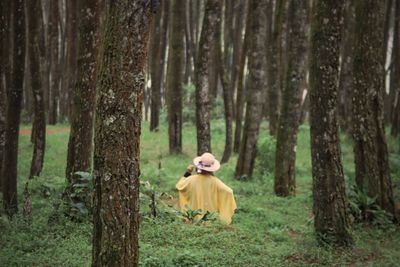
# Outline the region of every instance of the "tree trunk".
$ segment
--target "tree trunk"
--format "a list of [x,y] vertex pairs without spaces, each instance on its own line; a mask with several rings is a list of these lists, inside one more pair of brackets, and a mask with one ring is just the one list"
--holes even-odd
[[42,13],[40,1],[27,1],[27,18],[29,30],[28,33],[28,52],[30,59],[30,63],[29,67],[31,75],[31,83],[33,100],[34,114],[32,139],[34,147],[29,177],[32,178],[40,175],[43,165],[45,151],[46,131],[46,122],[44,105],[41,71],[39,45],[43,36],[41,35],[42,25]]
[[354,4],[350,1],[346,1],[345,6],[345,11],[343,15],[344,19],[342,34],[343,38],[341,46],[341,57],[339,77],[339,123],[340,127],[350,133],[352,132],[351,115],[352,84],[353,74],[352,76],[353,58],[353,43],[354,21]]
[[211,152],[210,116],[210,99],[209,95],[210,91],[209,85],[210,71],[210,65],[212,61],[212,43],[215,39],[214,35],[217,28],[216,28],[219,23],[221,11],[219,0],[206,0],[205,11],[199,44],[195,72],[196,100],[196,112],[197,134],[197,152],[199,156],[205,152]]
[[69,115],[69,121],[71,122],[73,118],[70,117],[71,113],[73,97],[73,92],[75,87],[77,71],[77,25],[78,21],[77,14],[78,11],[77,6],[77,0],[68,0],[67,3],[66,14],[67,12],[67,22],[66,27],[67,37],[66,58],[65,71],[65,75],[63,90],[63,94],[67,94],[67,97],[63,99],[67,101],[62,105],[67,107]]
[[385,45],[382,43],[384,26],[384,2],[369,0],[357,0],[355,3],[355,31],[353,83],[353,105],[354,147],[356,171],[356,179],[357,185],[361,188],[367,187],[369,196],[373,197],[377,197],[377,202],[383,209],[394,215],[394,207],[391,180],[390,176],[388,158],[388,153],[385,135],[383,112],[383,98],[385,87],[385,72],[384,68],[385,52]]
[[393,41],[392,60],[391,79],[393,81],[393,85],[391,89],[391,92],[393,96],[391,100],[391,109],[390,113],[391,125],[391,134],[393,137],[397,137],[400,131],[400,75],[398,75],[400,71],[400,27],[400,3],[396,2],[394,3],[395,7],[395,20]]
[[2,168],[2,188],[4,209],[10,217],[18,211],[17,198],[17,172],[18,150],[19,129],[21,108],[23,88],[25,53],[25,46],[26,42],[25,37],[25,24],[24,1],[20,0],[11,1],[11,9],[12,27],[13,31],[12,36],[12,54],[10,82],[6,89],[7,95],[6,128],[5,137],[4,156]]
[[59,18],[58,1],[56,0],[50,0],[50,19],[49,23],[50,47],[50,81],[49,108],[49,124],[54,125],[57,123],[58,116],[59,89],[60,91],[59,84],[60,79],[59,70],[59,37],[58,16]]
[[244,85],[245,69],[247,54],[249,43],[250,22],[251,16],[250,18],[250,13],[248,5],[248,1],[246,1],[244,12],[246,15],[246,19],[245,32],[243,40],[243,46],[240,54],[238,76],[237,80],[236,101],[236,110],[235,125],[234,142],[234,146],[233,151],[237,153],[239,152],[241,139],[242,130],[242,126],[243,112],[246,99],[245,89]]
[[295,181],[295,171],[296,153],[297,133],[299,124],[303,91],[302,86],[307,74],[307,24],[308,5],[307,1],[289,0],[288,21],[288,56],[285,89],[283,93],[283,99],[281,115],[279,119],[279,126],[277,136],[277,141],[275,163],[275,193],[279,196],[295,195],[296,182]]
[[262,112],[262,107],[265,91],[265,71],[266,63],[266,56],[265,52],[266,48],[266,16],[267,0],[250,0],[249,7],[249,12],[251,27],[250,25],[249,48],[249,71],[250,87],[248,91],[248,98],[246,112],[246,118],[243,133],[235,175],[238,179],[251,177],[253,171],[256,155],[256,151],[260,122],[261,124]]
[[0,191],[2,187],[2,164],[4,156],[5,143],[6,121],[6,89],[9,84],[10,65],[9,54],[10,45],[9,36],[10,26],[9,28],[10,19],[9,15],[10,9],[10,2],[6,1],[0,1]]
[[168,116],[169,150],[171,154],[176,153],[181,153],[182,149],[182,93],[184,53],[184,45],[185,11],[185,1],[181,0],[174,0],[172,4],[171,12],[169,47],[167,79],[167,94]]
[[143,93],[145,78],[145,67],[147,59],[147,45],[152,15],[154,11],[153,1],[147,0],[132,1],[128,0],[108,0],[105,8],[106,16],[103,29],[100,66],[98,74],[98,98],[96,110],[94,163],[94,226],[92,266],[138,266],[139,196],[139,155]]
[[72,92],[71,121],[71,127],[68,146],[66,177],[68,182],[67,193],[73,193],[76,181],[76,177],[75,173],[79,171],[90,172],[91,168],[94,111],[96,92],[96,61],[98,54],[98,26],[100,22],[99,17],[100,9],[99,11],[98,0],[79,0],[77,7],[79,21],[77,25],[79,33],[77,40],[77,46],[78,50],[76,82]]
[[319,0],[313,2],[311,29],[310,76],[310,109],[312,169],[313,181],[313,196],[314,224],[317,235],[318,241],[330,243],[340,246],[346,246],[352,243],[347,199],[345,193],[344,175],[342,166],[338,124],[337,119],[338,88],[337,84],[339,61],[340,29],[341,12],[344,2],[343,0]]
[[269,87],[268,85],[269,95],[269,130],[271,135],[276,136],[277,132],[278,122],[279,117],[280,97],[280,89],[281,85],[280,81],[279,72],[280,56],[282,47],[281,42],[281,37],[283,18],[284,17],[285,3],[286,0],[276,0],[274,15],[273,29],[272,32],[271,41],[269,45],[269,49],[267,50],[269,62],[268,67],[268,79]]

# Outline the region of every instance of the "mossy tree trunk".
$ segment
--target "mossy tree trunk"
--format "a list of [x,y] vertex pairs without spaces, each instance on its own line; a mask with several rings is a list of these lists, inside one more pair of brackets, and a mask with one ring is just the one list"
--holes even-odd
[[67,185],[67,194],[74,192],[74,184],[77,182],[75,173],[79,171],[86,172],[91,172],[93,132],[95,98],[96,96],[96,61],[98,54],[98,36],[99,14],[100,12],[98,4],[98,0],[80,0],[77,4],[77,10],[79,19],[78,24],[78,31],[77,46],[78,50],[77,57],[77,68],[76,79],[71,96],[73,97],[70,115],[71,119],[71,125],[68,146],[66,171]]
[[169,144],[169,149],[170,153],[181,153],[182,149],[182,91],[184,62],[184,40],[185,18],[185,0],[173,0],[171,10],[170,25],[169,48],[167,76],[167,94],[168,122]]
[[339,129],[337,119],[338,87],[339,52],[340,40],[340,28],[341,12],[344,2],[343,0],[318,0],[313,2],[311,25],[310,75],[310,104],[311,144],[313,187],[313,197],[314,225],[318,241],[326,242],[341,246],[346,246],[352,243],[348,210],[348,204],[345,192],[345,188],[339,136]]
[[251,16],[250,23],[251,23],[249,37],[249,78],[250,84],[248,92],[248,96],[245,121],[239,155],[236,167],[235,176],[240,179],[241,178],[250,177],[253,171],[256,154],[258,136],[262,115],[262,109],[265,92],[266,94],[265,86],[266,72],[265,74],[266,62],[266,28],[266,16],[267,0],[250,0],[249,5],[249,16]]
[[32,139],[34,147],[29,177],[39,176],[42,171],[45,151],[46,133],[46,125],[45,110],[42,83],[39,45],[43,36],[40,31],[42,30],[42,9],[39,1],[27,1],[27,11],[28,29],[28,42],[29,66],[31,77],[32,96],[33,102],[34,114]]
[[24,0],[11,1],[10,8],[11,25],[13,30],[12,36],[11,61],[11,68],[9,84],[6,89],[7,104],[6,111],[6,128],[5,137],[4,154],[1,177],[2,181],[3,203],[6,212],[10,217],[18,211],[17,198],[17,171],[19,128],[23,89],[25,54],[25,23]]
[[105,10],[105,19],[103,29],[99,71],[97,76],[98,96],[96,109],[94,163],[94,228],[92,262],[92,266],[138,266],[139,192],[139,179],[140,171],[139,167],[141,122],[142,112],[143,92],[145,80],[145,67],[147,59],[147,46],[152,14],[155,2],[148,0],[139,0],[135,1],[125,0],[107,0]]
[[199,156],[205,152],[211,152],[210,116],[211,105],[210,104],[210,90],[209,86],[210,72],[210,67],[212,60],[212,43],[215,39],[215,32],[219,23],[221,11],[219,0],[207,0],[205,6],[205,11],[199,43],[195,71],[196,101],[197,144],[197,152]]
[[286,75],[286,81],[283,96],[282,107],[277,135],[277,141],[275,163],[275,183],[274,187],[275,193],[279,196],[283,196],[294,195],[296,186],[295,177],[296,148],[297,138],[297,133],[300,119],[303,90],[304,81],[306,77],[307,63],[307,35],[308,1],[289,0],[288,19],[288,55]]
[[381,41],[384,37],[384,12],[385,6],[383,1],[365,0],[357,0],[355,3],[355,18],[353,88],[353,130],[355,161],[356,169],[356,179],[357,185],[361,188],[366,188],[370,197],[377,197],[377,203],[389,213],[394,214],[394,206],[391,180],[390,176],[388,158],[388,151],[385,134],[383,110],[383,98],[385,87],[385,71],[384,67],[385,55],[385,44]]

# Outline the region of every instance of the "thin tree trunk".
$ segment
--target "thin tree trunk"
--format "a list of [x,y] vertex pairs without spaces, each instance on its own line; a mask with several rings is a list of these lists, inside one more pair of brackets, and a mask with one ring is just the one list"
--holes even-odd
[[339,136],[339,129],[337,119],[338,88],[337,84],[339,63],[340,27],[341,12],[344,2],[343,0],[319,0],[313,2],[311,29],[310,76],[311,140],[313,187],[313,195],[314,225],[318,241],[330,243],[340,246],[346,246],[352,243],[347,199],[346,197]]
[[182,93],[184,53],[184,44],[183,46],[185,22],[184,18],[185,14],[185,0],[174,0],[172,3],[171,13],[169,47],[167,79],[167,94],[168,116],[169,146],[169,150],[171,154],[176,153],[181,153],[182,149]]
[[98,74],[98,86],[99,90],[96,111],[94,165],[94,226],[92,266],[138,266],[139,254],[138,238],[139,222],[139,183],[140,167],[139,169],[141,120],[144,82],[145,82],[145,67],[147,59],[147,46],[152,14],[155,12],[153,2],[148,0],[133,1],[127,0],[108,0],[106,6],[106,16],[103,29],[100,66]]
[[282,27],[286,0],[276,0],[274,15],[273,29],[270,43],[267,52],[270,63],[268,65],[268,79],[269,87],[268,85],[269,95],[269,130],[271,135],[276,136],[278,124],[279,115],[280,99],[280,89],[281,85],[280,81],[279,72],[280,57],[282,46],[281,42],[282,40],[281,35],[282,31]]
[[2,164],[4,156],[5,143],[6,121],[6,89],[9,84],[10,65],[9,54],[9,47],[10,45],[9,36],[10,26],[9,28],[10,19],[9,15],[10,7],[10,1],[0,1],[0,191],[2,187]]
[[49,124],[54,125],[57,123],[58,116],[59,87],[60,76],[59,75],[59,37],[58,16],[59,18],[58,1],[56,0],[50,0],[50,19],[49,23],[50,33],[49,31],[50,39],[50,77],[51,85],[50,83],[49,106]]
[[390,116],[391,120],[391,134],[393,137],[397,137],[400,131],[400,74],[399,76],[400,70],[400,28],[399,30],[400,24],[400,3],[396,2],[394,3],[395,7],[395,18],[393,44],[392,57],[393,65],[391,71],[391,79],[393,83],[391,90],[392,96],[390,104],[391,106]]
[[205,11],[199,44],[195,72],[196,100],[196,111],[197,133],[197,152],[199,156],[205,152],[211,152],[210,116],[210,81],[209,83],[210,75],[210,65],[212,61],[212,43],[215,39],[214,35],[215,35],[216,28],[219,23],[221,11],[219,0],[206,0]]
[[4,209],[10,217],[18,211],[17,198],[17,170],[19,129],[21,108],[23,89],[24,68],[25,58],[25,24],[24,1],[20,0],[11,1],[11,9],[12,27],[13,31],[12,36],[12,59],[10,81],[9,85],[6,90],[7,94],[6,130],[5,137],[4,156],[2,168],[2,188]]
[[246,1],[244,9],[244,13],[246,14],[246,18],[243,20],[246,20],[245,31],[242,50],[240,52],[239,67],[237,76],[236,105],[235,128],[234,139],[234,143],[233,150],[236,154],[239,152],[241,139],[242,129],[243,112],[245,104],[246,99],[245,94],[244,80],[245,74],[245,69],[247,54],[248,46],[249,46],[248,42],[250,29],[250,14],[248,1]]
[[307,1],[289,0],[288,16],[291,20],[288,20],[288,59],[287,64],[285,89],[283,93],[283,99],[281,115],[279,119],[279,126],[277,136],[277,141],[275,163],[275,193],[279,196],[295,195],[296,184],[295,179],[296,146],[297,142],[297,133],[300,120],[301,107],[303,91],[302,85],[306,77],[307,61],[307,14],[309,9]]
[[33,153],[29,177],[32,178],[36,176],[39,176],[42,170],[45,152],[46,130],[46,124],[44,104],[42,83],[39,46],[41,37],[43,37],[40,32],[42,29],[42,13],[41,6],[39,1],[27,1],[27,18],[29,30],[28,33],[28,48],[30,60],[29,59],[30,65],[29,64],[32,82],[32,90],[34,113],[32,140],[34,145]]
[[267,0],[250,0],[249,7],[250,24],[249,49],[249,73],[250,85],[247,103],[245,124],[243,131],[243,137],[240,148],[239,155],[236,167],[235,176],[239,179],[252,177],[257,150],[258,134],[262,116],[262,107],[265,91],[265,81],[266,77],[265,73],[266,61],[266,56],[265,52],[266,48],[266,18]]
[[100,21],[98,0],[80,0],[77,4],[78,17],[80,18],[77,26],[79,33],[77,41],[77,46],[78,50],[76,83],[72,92],[73,100],[71,110],[71,129],[69,138],[68,149],[66,173],[68,184],[67,189],[67,193],[73,193],[76,181],[76,177],[75,173],[79,171],[87,172],[91,172],[91,165],[94,115],[94,111],[96,92],[96,61],[98,54],[98,26]]
[[385,85],[384,81],[385,77],[384,62],[385,58],[385,46],[382,42],[384,26],[384,3],[371,0],[357,0],[355,6],[356,17],[355,20],[355,31],[353,83],[354,90],[353,101],[354,151],[355,155],[356,175],[356,179],[357,185],[361,188],[367,187],[369,196],[373,197],[377,197],[377,202],[383,209],[394,215],[394,206],[392,189],[388,159],[388,152],[385,134],[383,112],[383,98]]
[[[77,14],[78,11],[77,6],[77,0],[67,0],[67,9],[66,7],[67,19],[66,29],[67,35],[66,58],[65,70],[65,74],[63,90],[63,94],[68,95],[63,100],[67,102],[62,104],[66,106],[69,113],[72,108],[73,95],[73,91],[75,87],[77,71],[77,25],[78,21]],[[70,122],[72,119],[70,116]]]

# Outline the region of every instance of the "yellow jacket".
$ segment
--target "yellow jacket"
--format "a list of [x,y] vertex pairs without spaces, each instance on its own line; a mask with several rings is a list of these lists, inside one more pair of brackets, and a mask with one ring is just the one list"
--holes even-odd
[[175,186],[179,192],[179,205],[182,210],[187,204],[192,210],[199,209],[203,211],[218,212],[220,219],[230,225],[236,205],[232,189],[227,186],[220,180],[212,175],[197,174],[187,177],[182,177]]

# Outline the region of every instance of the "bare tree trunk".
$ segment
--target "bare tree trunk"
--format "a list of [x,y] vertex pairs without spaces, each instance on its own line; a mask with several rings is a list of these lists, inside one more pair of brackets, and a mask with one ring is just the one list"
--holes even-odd
[[[73,91],[75,87],[77,71],[77,25],[78,21],[77,14],[78,11],[77,6],[77,0],[67,0],[67,6],[66,10],[67,16],[66,30],[67,34],[66,59],[65,70],[65,74],[63,86],[63,94],[66,94],[68,96],[63,100],[67,102],[62,104],[67,108],[69,113],[71,112],[73,99]],[[72,119],[70,116],[70,122]]]
[[341,11],[344,4],[343,0],[319,0],[313,2],[311,29],[310,76],[311,140],[313,187],[313,195],[314,225],[318,240],[323,242],[332,243],[339,246],[346,246],[352,243],[352,238],[350,232],[350,224],[348,212],[348,205],[346,197],[339,136],[339,129],[337,119],[338,88],[337,83],[338,79]]
[[253,171],[257,150],[257,144],[260,122],[261,124],[262,112],[262,107],[265,91],[265,83],[266,77],[265,73],[266,63],[266,56],[265,52],[266,48],[266,18],[267,0],[250,0],[249,7],[250,24],[249,49],[249,73],[250,85],[247,103],[246,113],[246,117],[240,149],[235,174],[238,179],[251,177]]
[[18,150],[19,129],[21,108],[23,88],[24,69],[25,57],[25,25],[24,0],[16,0],[11,2],[11,6],[10,11],[12,20],[11,25],[13,30],[12,37],[12,54],[10,82],[6,89],[7,95],[6,128],[5,137],[4,154],[1,177],[2,177],[2,188],[4,209],[10,217],[18,211],[17,198],[17,172]]
[[384,2],[369,0],[357,0],[355,6],[356,17],[355,20],[355,31],[353,83],[354,90],[353,103],[354,148],[356,169],[356,182],[359,187],[363,188],[367,185],[369,197],[377,197],[377,201],[380,206],[389,213],[394,214],[394,206],[391,179],[389,170],[388,155],[384,126],[383,103],[385,72],[384,68],[385,52],[385,46],[382,42],[384,26]]
[[0,1],[0,191],[2,187],[2,164],[4,156],[5,143],[6,121],[6,89],[9,84],[10,67],[9,52],[10,43],[9,39],[9,35],[10,27],[9,28],[10,18],[9,14],[10,10],[10,1]]
[[98,75],[98,86],[99,90],[96,111],[94,165],[94,226],[92,266],[138,266],[139,252],[138,241],[139,219],[139,168],[141,120],[143,92],[145,77],[145,68],[147,57],[147,46],[152,14],[154,10],[153,1],[147,0],[132,1],[128,0],[108,0],[105,8],[106,16],[103,29],[101,57]]
[[184,47],[183,43],[185,22],[184,18],[185,14],[185,0],[174,0],[172,3],[171,13],[169,47],[167,79],[167,95],[169,142],[169,150],[171,154],[176,153],[181,153],[182,149],[182,93],[184,53]]
[[45,151],[46,131],[46,122],[44,105],[41,71],[39,46],[41,41],[39,40],[44,36],[41,35],[42,25],[42,13],[40,1],[27,1],[27,18],[29,30],[28,33],[28,48],[30,60],[29,59],[30,65],[29,66],[32,82],[32,93],[33,99],[34,115],[32,139],[34,146],[29,178],[32,178],[40,175],[43,165]]
[[279,119],[279,126],[277,136],[277,141],[275,163],[275,193],[279,196],[295,195],[296,184],[295,177],[296,148],[297,140],[297,134],[300,118],[303,89],[302,87],[303,83],[306,78],[307,62],[307,21],[309,8],[307,1],[289,0],[288,19],[288,56],[285,88],[283,94],[283,99],[281,115]]
[[281,86],[279,74],[280,63],[280,57],[282,46],[281,41],[282,27],[286,0],[276,0],[274,15],[273,29],[270,43],[267,52],[270,63],[268,65],[268,79],[269,87],[268,85],[269,95],[269,130],[271,135],[275,136],[277,132],[278,122],[279,117],[280,97],[280,90]]
[[60,90],[59,85],[60,78],[59,71],[59,29],[58,25],[59,19],[58,20],[59,15],[58,2],[57,0],[50,0],[50,19],[49,23],[50,33],[49,31],[50,39],[50,51],[50,77],[51,85],[50,83],[49,106],[49,124],[54,125],[57,123],[58,115],[59,91]]
[[91,170],[94,112],[96,92],[96,61],[98,54],[98,37],[100,18],[98,0],[80,0],[77,4],[75,12],[78,12],[79,21],[77,25],[79,33],[77,40],[77,49],[78,47],[76,82],[72,92],[71,121],[71,127],[68,145],[66,176],[68,184],[66,189],[67,193],[73,193],[76,181],[76,177],[75,173],[79,171],[90,172]]
[[215,39],[215,31],[220,19],[221,9],[220,4],[218,0],[206,0],[205,13],[200,38],[195,71],[196,101],[196,111],[197,133],[197,152],[199,156],[205,152],[211,152],[210,116],[210,85],[209,81],[210,77],[210,65],[212,61],[212,43]]
[[245,32],[243,40],[243,46],[240,52],[239,67],[237,76],[236,103],[235,125],[234,142],[233,150],[236,154],[239,152],[241,139],[242,129],[243,112],[246,100],[244,82],[245,72],[245,68],[247,55],[249,34],[250,30],[250,20],[248,2],[247,0],[244,7],[244,12],[246,15],[246,19]]
[[392,60],[391,79],[393,83],[391,90],[392,96],[390,104],[391,106],[390,112],[391,126],[391,136],[397,137],[400,131],[400,74],[399,76],[400,70],[400,25],[400,4],[397,0],[394,4],[395,6],[395,20],[393,41]]

